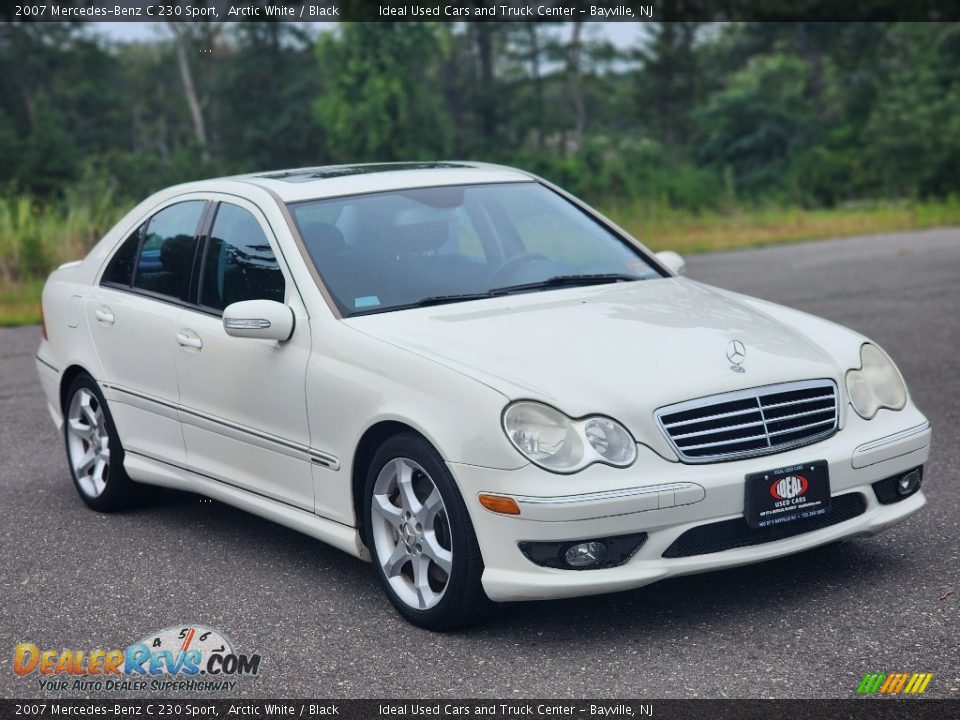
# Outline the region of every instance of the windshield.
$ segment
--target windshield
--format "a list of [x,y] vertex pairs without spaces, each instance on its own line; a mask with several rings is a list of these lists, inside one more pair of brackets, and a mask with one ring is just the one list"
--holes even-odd
[[565,287],[661,277],[637,249],[564,198],[539,183],[525,182],[401,190],[295,203],[290,206],[311,259],[344,316],[478,299],[513,292],[532,292]]

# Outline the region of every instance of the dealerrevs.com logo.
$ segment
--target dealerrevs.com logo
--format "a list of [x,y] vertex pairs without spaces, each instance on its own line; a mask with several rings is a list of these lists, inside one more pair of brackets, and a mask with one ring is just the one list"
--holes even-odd
[[241,676],[258,676],[261,658],[259,654],[240,654],[223,634],[211,628],[194,624],[168,628],[152,633],[124,649],[42,649],[34,643],[20,643],[14,649],[14,673],[24,677],[36,677],[40,691],[199,691],[234,691]]

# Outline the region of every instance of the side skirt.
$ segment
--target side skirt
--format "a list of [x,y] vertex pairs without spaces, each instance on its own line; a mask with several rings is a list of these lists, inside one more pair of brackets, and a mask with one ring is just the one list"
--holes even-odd
[[124,467],[130,477],[139,482],[202,494],[308,535],[361,559],[370,561],[369,553],[362,542],[356,529],[316,515],[306,511],[181,468],[128,450],[125,454]]

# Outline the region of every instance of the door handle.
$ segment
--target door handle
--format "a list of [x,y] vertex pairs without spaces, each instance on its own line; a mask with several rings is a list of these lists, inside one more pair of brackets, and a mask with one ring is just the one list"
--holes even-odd
[[177,331],[177,339],[178,343],[181,347],[197,349],[202,349],[203,345],[201,338],[191,331]]
[[102,305],[95,308],[95,317],[98,322],[105,325],[113,325],[115,321],[115,316],[112,311],[108,306]]

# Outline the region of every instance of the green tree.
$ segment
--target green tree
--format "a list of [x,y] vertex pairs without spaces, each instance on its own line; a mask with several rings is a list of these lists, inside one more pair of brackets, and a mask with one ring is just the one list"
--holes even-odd
[[693,126],[692,112],[702,97],[703,86],[697,39],[701,24],[690,22],[662,22],[651,24],[651,36],[645,45],[638,47],[637,54],[642,63],[637,85],[638,113],[651,135],[666,145],[678,145],[688,142]]
[[883,193],[896,196],[923,195],[944,195],[960,191],[960,74],[960,27],[955,24],[904,24],[895,30],[897,54],[890,60],[894,69],[875,106],[865,130],[869,143],[868,160]]
[[713,93],[698,116],[699,133],[698,156],[702,162],[732,171],[737,187],[753,195],[783,186],[783,180],[791,159],[798,150],[812,144],[817,130],[813,106],[806,93],[809,67],[803,60],[794,56],[780,54],[756,57],[742,70],[734,74],[720,91]]
[[[325,159],[323,142],[324,135],[311,107],[311,100],[319,94],[321,75],[314,71],[303,71],[316,63],[312,33],[293,23],[262,22],[258,23],[237,23],[230,37],[229,62],[223,64],[213,89],[220,100],[214,120],[219,132],[219,149],[223,164],[234,171],[253,171],[276,167],[290,167],[324,163]],[[249,91],[254,86],[258,92]]]
[[434,27],[421,23],[344,23],[335,32],[321,36],[317,43],[317,58],[322,80],[320,93],[313,103],[314,115],[325,130],[328,157],[337,161],[376,161],[426,159],[446,156],[451,148],[452,128],[444,107],[438,75],[443,53],[440,37]]

